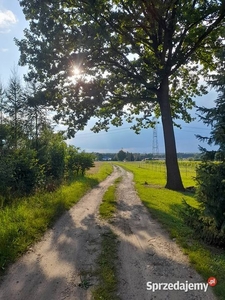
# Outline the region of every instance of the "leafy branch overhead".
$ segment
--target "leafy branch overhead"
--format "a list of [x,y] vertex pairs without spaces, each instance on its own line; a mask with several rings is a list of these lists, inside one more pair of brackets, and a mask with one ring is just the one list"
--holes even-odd
[[[95,115],[108,121],[99,123],[99,129],[106,128],[110,121],[119,126],[124,116],[131,122],[134,116],[143,113],[139,127],[146,121],[151,119],[151,114],[157,101],[157,92],[165,75],[170,78],[170,92],[173,116],[190,122],[190,115],[185,111],[195,105],[191,97],[206,92],[198,88],[199,76],[206,70],[198,68],[199,63],[213,68],[212,48],[221,46],[218,36],[219,26],[224,17],[224,3],[219,1],[184,1],[112,1],[98,0],[96,1],[55,1],[53,5],[51,1],[19,1],[30,24],[30,29],[25,29],[25,39],[16,42],[21,51],[20,63],[23,65],[28,63],[30,68],[29,77],[44,81],[48,90],[54,88],[52,103],[59,108],[58,118],[65,119],[70,127],[74,126],[80,129],[81,123],[85,125],[90,117]],[[74,65],[78,66],[82,73],[81,77],[69,84],[68,77],[72,75],[72,69]],[[216,28],[218,34],[211,34]]]
[[[28,80],[34,79],[42,83],[47,94],[46,101],[56,109],[56,120],[61,121],[68,125],[68,135],[73,136],[77,130],[83,129],[90,118],[94,116],[98,119],[93,129],[97,132],[103,129],[107,130],[111,123],[116,126],[120,126],[125,119],[131,123],[131,127],[138,133],[141,128],[153,126],[152,115],[161,116],[164,134],[167,169],[167,178],[177,178],[174,182],[167,182],[167,187],[174,189],[183,189],[176,160],[176,149],[173,128],[173,123],[181,118],[190,123],[191,118],[188,112],[195,104],[192,97],[206,93],[206,88],[201,86],[200,79],[216,68],[216,64],[214,60],[214,52],[223,45],[225,6],[225,0],[208,1],[190,0],[143,1],[117,0],[110,1],[104,0],[77,0],[57,1],[20,0],[26,18],[30,21],[29,29],[24,30],[25,39],[15,41],[21,51],[20,64],[29,66]],[[79,74],[73,74],[74,66],[80,70]]]

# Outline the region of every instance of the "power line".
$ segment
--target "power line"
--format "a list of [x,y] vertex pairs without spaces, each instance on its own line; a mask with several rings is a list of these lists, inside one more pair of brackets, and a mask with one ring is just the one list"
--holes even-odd
[[[98,135],[109,134],[117,133],[119,131],[124,131],[131,130],[130,127],[122,127],[124,128],[119,128],[111,129],[108,131],[101,132],[97,133]],[[191,132],[195,133],[193,131],[189,130],[182,129],[185,128],[186,128],[198,130],[204,130],[208,131],[211,129],[207,128],[192,126],[185,126],[184,124],[180,130],[187,132]],[[89,132],[81,133],[83,132],[79,132],[78,131],[77,136],[88,136],[96,134],[93,132]]]

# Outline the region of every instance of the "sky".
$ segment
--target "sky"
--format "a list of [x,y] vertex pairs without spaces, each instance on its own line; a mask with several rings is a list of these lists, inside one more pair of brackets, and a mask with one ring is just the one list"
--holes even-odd
[[[91,119],[84,131],[78,132],[74,138],[67,142],[88,152],[115,153],[122,149],[125,151],[139,153],[152,153],[153,149],[153,129],[143,129],[139,135],[135,134],[132,130],[129,129],[130,125],[125,123],[122,127],[113,127],[107,132],[101,132],[97,134],[91,132],[90,129],[94,124],[94,119]],[[14,38],[21,39],[23,38],[23,30],[29,25],[24,16],[18,0],[0,0],[0,80],[4,87],[7,87],[12,69],[13,70],[16,66],[19,75],[22,79],[27,70],[27,67],[17,67],[20,54],[18,49],[14,42]],[[211,149],[206,143],[202,144],[196,139],[195,134],[199,134],[205,136],[209,136],[210,129],[200,122],[198,118],[196,120],[188,124],[181,121],[178,123],[182,125],[182,129],[175,128],[175,133],[177,148],[177,152],[192,153],[199,152],[198,145]],[[197,106],[213,107],[213,102],[217,96],[214,91],[210,91],[207,95],[195,98]],[[164,144],[161,124],[158,124],[156,129],[159,153],[164,153]],[[191,111],[191,116],[196,117],[195,109]]]

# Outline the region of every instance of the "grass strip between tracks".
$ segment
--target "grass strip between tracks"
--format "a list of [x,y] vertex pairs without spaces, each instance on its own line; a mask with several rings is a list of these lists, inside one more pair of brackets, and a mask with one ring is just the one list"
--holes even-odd
[[[98,258],[97,262],[98,266],[97,275],[99,279],[99,285],[94,289],[93,294],[94,300],[98,300],[102,299],[107,300],[119,300],[119,298],[116,294],[118,281],[117,276],[116,264],[118,248],[118,241],[117,237],[110,228],[107,228],[107,231],[103,234],[101,244],[101,252]],[[99,208],[99,213],[102,219],[110,221],[110,220],[115,212],[117,203],[116,197],[116,193],[117,185],[121,182],[122,178],[121,176],[114,181],[114,184],[109,187],[103,196],[102,202]]]

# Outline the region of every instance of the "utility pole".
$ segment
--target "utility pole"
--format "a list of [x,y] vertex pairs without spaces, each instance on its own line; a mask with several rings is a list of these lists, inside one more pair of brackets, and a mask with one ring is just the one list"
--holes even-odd
[[153,159],[158,158],[159,154],[158,142],[157,129],[157,123],[156,123],[154,128],[153,129],[153,140],[152,149]]

